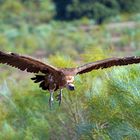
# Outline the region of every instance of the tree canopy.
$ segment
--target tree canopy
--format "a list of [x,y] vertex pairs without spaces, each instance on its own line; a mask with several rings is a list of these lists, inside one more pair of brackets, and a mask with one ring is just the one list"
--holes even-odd
[[1,12],[0,16],[3,20],[4,19],[8,17],[10,21],[13,20],[22,19],[28,21],[28,22],[33,21],[36,23],[41,22],[47,22],[54,18],[58,20],[66,20],[68,21],[85,17],[92,19],[94,19],[97,23],[101,23],[106,19],[112,16],[114,16],[122,12],[127,12],[131,13],[140,11],[140,1],[138,0],[129,0],[125,1],[121,0],[64,0],[35,0],[30,1],[26,0],[17,0],[13,1],[9,0],[0,0],[0,6]]

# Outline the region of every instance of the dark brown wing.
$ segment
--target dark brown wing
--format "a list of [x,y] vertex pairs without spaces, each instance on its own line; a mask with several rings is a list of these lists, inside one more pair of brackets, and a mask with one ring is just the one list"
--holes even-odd
[[37,60],[30,57],[20,55],[13,53],[5,53],[1,51],[0,52],[0,63],[6,64],[11,66],[14,67],[15,67],[23,71],[26,70],[27,72],[36,73],[40,72],[45,73],[47,73],[53,71],[57,71],[58,69],[54,67],[41,62]]
[[113,58],[105,59],[103,60],[90,63],[88,63],[77,68],[77,74],[81,74],[92,71],[92,70],[101,69],[102,69],[114,66],[121,66],[130,64],[139,63],[140,63],[140,57],[133,56],[131,57],[117,58]]

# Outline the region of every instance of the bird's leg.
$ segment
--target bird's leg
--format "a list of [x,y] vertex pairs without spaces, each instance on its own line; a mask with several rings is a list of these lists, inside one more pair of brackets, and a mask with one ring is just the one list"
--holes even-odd
[[50,94],[49,103],[50,108],[52,108],[53,101],[54,99],[53,100],[53,95],[54,91],[52,90],[50,90]]
[[59,106],[60,106],[62,99],[62,89],[60,89],[60,91],[58,95],[57,96],[57,101],[59,101]]

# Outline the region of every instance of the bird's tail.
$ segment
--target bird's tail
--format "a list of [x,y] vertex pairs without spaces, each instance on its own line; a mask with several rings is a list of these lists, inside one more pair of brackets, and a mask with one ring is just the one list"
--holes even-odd
[[34,83],[37,83],[45,80],[45,75],[34,75],[36,76],[30,79],[34,81]]
[[[34,81],[34,83],[39,83],[39,87],[43,89],[44,90],[49,90],[50,83],[49,82],[47,79],[48,79],[47,75],[34,75],[36,76],[30,79]],[[60,87],[57,85],[54,90],[55,91]]]
[[40,83],[40,85],[39,88],[40,86],[43,90],[47,90],[48,86],[45,82],[45,75],[34,75],[36,76],[30,79],[34,81],[34,83]]

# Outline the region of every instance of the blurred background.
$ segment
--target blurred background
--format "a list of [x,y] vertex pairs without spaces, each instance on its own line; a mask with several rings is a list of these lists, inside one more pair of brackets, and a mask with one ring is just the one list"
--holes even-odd
[[[76,91],[70,92],[64,89],[63,94],[63,100],[60,108],[56,100],[52,110],[49,109],[48,104],[49,95],[47,91],[43,91],[29,79],[34,76],[5,65],[0,65],[0,140],[88,140],[140,140],[140,69],[140,64],[122,67],[115,67],[103,70],[94,71],[81,76],[77,76],[75,81]],[[140,56],[140,0],[64,0],[0,0],[0,50],[7,52],[15,52],[24,55],[29,55],[39,59],[47,63],[62,67],[73,67],[84,63],[115,56],[120,57],[134,55]]]

